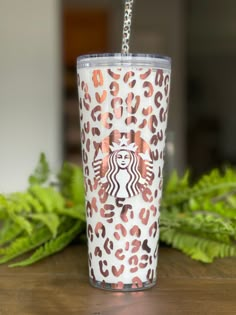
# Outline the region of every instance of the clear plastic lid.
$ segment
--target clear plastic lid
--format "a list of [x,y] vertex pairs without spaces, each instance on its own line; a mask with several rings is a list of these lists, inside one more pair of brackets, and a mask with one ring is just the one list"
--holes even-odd
[[131,67],[129,66],[148,67],[162,69],[171,70],[171,58],[164,56],[152,54],[127,54],[116,53],[112,54],[98,54],[82,55],[77,58],[77,67],[78,69],[90,67],[107,66],[124,66]]

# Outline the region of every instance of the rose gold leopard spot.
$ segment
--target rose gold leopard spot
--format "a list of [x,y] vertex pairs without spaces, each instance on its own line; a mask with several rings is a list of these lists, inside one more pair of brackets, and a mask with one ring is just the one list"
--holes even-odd
[[88,93],[88,84],[83,81],[82,81],[81,85],[82,89],[85,93]]
[[115,277],[119,277],[124,271],[125,268],[124,265],[121,265],[119,269],[117,268],[115,267],[117,266],[112,266],[112,272]]
[[119,207],[123,207],[125,199],[126,198],[116,198],[115,203],[116,201],[116,206]]
[[161,105],[160,101],[162,100],[163,96],[161,92],[159,91],[155,94],[154,101],[154,102],[157,108],[159,108]]
[[147,255],[142,255],[141,258],[141,262],[139,263],[139,267],[142,269],[146,268],[148,264],[148,260],[149,256]]
[[104,243],[104,248],[107,254],[111,254],[111,252],[113,249],[113,242],[108,238],[107,238]]
[[[154,205],[153,204],[150,208],[150,209],[153,213],[154,218],[155,217],[157,213],[157,207]],[[156,198],[158,194],[158,190],[155,190],[155,194],[154,192],[155,198]]]
[[132,280],[132,288],[142,288],[143,286],[141,279],[138,277],[134,277]]
[[144,92],[144,96],[147,97],[151,97],[153,95],[154,89],[151,83],[147,81],[146,80],[143,84],[143,88],[149,88],[145,91]]
[[164,137],[163,132],[163,130],[160,130],[157,134],[159,140],[162,141]]
[[116,97],[112,99],[111,103],[111,107],[113,108],[115,116],[117,119],[121,118],[121,117],[123,114],[123,109],[122,105],[123,101],[121,97]]
[[147,224],[149,220],[150,214],[150,210],[145,208],[142,208],[139,214],[139,217],[142,223],[142,224],[147,225]]
[[120,217],[121,217],[122,221],[127,222],[128,222],[128,214],[128,210],[129,212],[131,219],[132,217],[132,211],[130,211],[129,210],[133,209],[132,208],[132,206],[130,205],[124,205],[122,209]]
[[84,130],[87,135],[90,131],[90,122],[86,122],[85,124],[84,122]]
[[[140,100],[141,100],[139,95],[137,95],[134,97],[134,93],[130,92],[127,97],[125,101],[127,105],[127,111],[131,114],[135,114],[137,111],[140,105]],[[133,100],[134,100],[135,98],[135,101],[133,105]]]
[[138,266],[136,266],[131,268],[130,267],[130,272],[133,273],[137,272],[138,270]]
[[155,85],[162,87],[164,79],[164,77],[163,70],[158,69],[156,73],[155,81]]
[[145,72],[146,73],[140,74],[140,78],[143,80],[144,80],[151,74],[152,70],[150,69]]
[[127,72],[124,76],[124,82],[127,83],[128,82],[130,78],[131,78],[136,74],[132,71]]
[[93,240],[93,229],[91,225],[89,224],[88,223],[87,232],[88,237],[92,243]]
[[94,255],[97,256],[102,257],[102,250],[97,246],[94,251]]
[[122,290],[124,287],[124,283],[120,281],[119,282],[112,284],[112,289],[117,290]]
[[88,186],[91,193],[93,190],[93,188],[92,183],[90,179],[88,179]]
[[115,212],[113,211],[107,212],[107,210],[106,210],[102,208],[101,207],[100,212],[101,217],[105,218],[108,223],[112,223],[113,222],[113,218],[115,214]]
[[148,126],[152,133],[155,133],[158,125],[158,121],[156,116],[154,115],[153,115],[149,118],[148,122]]
[[103,86],[104,82],[103,75],[101,70],[94,70],[93,73],[92,79],[95,87],[102,86]]
[[163,108],[160,109],[159,118],[161,122],[163,122],[167,120],[167,114],[168,110],[166,110]]
[[98,103],[100,104],[104,102],[107,96],[107,92],[108,91],[104,90],[101,95],[97,92],[95,93],[95,97]]
[[131,252],[134,253],[135,253],[139,251],[141,245],[141,241],[140,241],[136,239],[134,240],[133,240],[131,244],[132,244],[132,248]]
[[84,97],[87,101],[91,102],[91,97],[89,93],[85,93]]
[[120,74],[118,74],[114,72],[110,69],[106,70],[108,71],[108,73],[113,79],[118,80],[120,78]]
[[125,250],[128,251],[129,249],[129,244],[128,240],[125,244]]
[[82,158],[84,165],[88,163],[88,154],[87,153],[83,148],[82,153]]
[[144,127],[147,125],[147,121],[145,118],[139,126],[140,129],[146,128]]
[[125,256],[123,253],[123,249],[118,249],[115,254],[116,258],[120,260],[124,260]]
[[102,187],[103,188],[99,189],[98,193],[99,199],[101,203],[105,203],[107,201],[108,197],[108,195],[105,189]]
[[107,261],[105,260],[102,261],[101,259],[99,262],[99,267],[101,274],[105,277],[106,277],[110,274],[109,273],[108,269],[104,270],[105,269],[107,265]]
[[127,234],[127,231],[123,224],[117,224],[115,227],[116,230],[120,230],[120,231],[123,237],[124,235],[124,238]]
[[154,222],[149,229],[149,236],[151,237],[155,237],[157,233],[157,222]]
[[100,135],[100,131],[99,128],[95,127],[93,127],[92,130],[92,135],[95,136],[99,136]]
[[98,105],[94,107],[91,112],[91,116],[93,121],[98,121],[96,120],[100,121],[101,117],[101,107],[102,106]]
[[[101,238],[104,238],[106,234],[106,229],[104,225],[100,222],[99,221],[96,225],[95,229],[95,233],[98,238],[101,236],[103,237]],[[100,233],[101,230],[101,234]]]
[[110,92],[112,96],[117,96],[119,92],[119,84],[117,82],[113,81],[110,85],[109,88],[110,86]]
[[148,239],[144,240],[142,245],[142,249],[148,252],[149,253],[151,252],[151,248],[148,246],[148,240],[146,240]]
[[164,87],[165,95],[166,97],[169,93],[169,89],[170,83],[169,85],[170,81],[170,76],[168,75],[167,74],[164,80],[165,88]]
[[87,139],[86,144],[86,148],[87,152],[90,152],[90,139]]
[[89,102],[88,104],[85,100],[84,98],[83,103],[83,105],[86,110],[88,111],[90,108]]
[[148,108],[143,108],[142,113],[144,116],[147,116],[151,114],[153,110],[153,107],[151,106],[146,107]]
[[113,117],[112,113],[106,112],[101,115],[101,119],[102,123],[105,128],[110,129],[112,127],[112,123],[108,123],[108,119],[109,120],[111,121],[113,118]]
[[153,200],[153,198],[151,190],[147,187],[142,191],[142,196],[145,202],[152,202]]
[[156,146],[158,144],[158,140],[159,140],[157,135],[156,134],[152,136],[150,142],[150,144],[154,144]]
[[84,171],[86,176],[89,176],[90,171],[89,173],[89,167],[87,166],[85,166],[85,171]]
[[140,237],[141,233],[141,229],[136,225],[134,225],[130,230],[130,235]]
[[125,119],[126,126],[127,125],[129,125],[133,123],[134,124],[138,123],[137,122],[137,118],[134,116],[129,116],[129,117]]
[[138,263],[138,256],[136,255],[134,255],[130,257],[128,261],[129,265],[137,265]]
[[159,158],[159,152],[157,148],[156,150],[151,152],[151,158],[153,161],[157,161]]

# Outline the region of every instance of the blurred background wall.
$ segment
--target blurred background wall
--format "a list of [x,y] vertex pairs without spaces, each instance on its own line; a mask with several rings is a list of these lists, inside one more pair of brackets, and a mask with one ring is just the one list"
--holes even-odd
[[[22,0],[18,2],[11,0],[0,0],[0,149],[0,192],[25,188],[27,177],[34,167],[41,151],[45,152],[53,168],[57,170],[63,159],[80,164],[80,154],[76,75],[76,57],[83,53],[120,52],[124,0]],[[164,54],[172,57],[172,83],[168,130],[176,150],[171,164],[182,174],[187,167],[191,169],[194,176],[198,176],[203,172],[227,163],[236,164],[236,148],[234,141],[236,130],[235,118],[236,80],[236,2],[232,0],[217,1],[211,0],[198,1],[192,0],[136,0],[130,50],[132,52]]]
[[0,0],[0,191],[4,192],[24,189],[27,185],[27,178],[36,165],[40,152],[45,152],[52,166],[56,168],[61,164],[62,158],[62,91],[61,26],[61,8],[58,0],[23,0],[19,1],[11,0]]

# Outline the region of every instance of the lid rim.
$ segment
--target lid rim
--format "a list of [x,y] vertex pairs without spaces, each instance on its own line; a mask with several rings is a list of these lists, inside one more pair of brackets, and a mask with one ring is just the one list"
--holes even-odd
[[156,54],[152,54],[132,53],[125,54],[119,53],[102,53],[100,54],[87,54],[77,57],[77,67],[83,67],[81,68],[88,67],[89,67],[96,62],[98,64],[109,64],[112,60],[112,63],[116,64],[117,63],[121,63],[125,65],[127,64],[130,65],[132,60],[132,64],[144,64],[144,65],[152,63],[152,62],[160,64],[165,68],[171,68],[171,57]]

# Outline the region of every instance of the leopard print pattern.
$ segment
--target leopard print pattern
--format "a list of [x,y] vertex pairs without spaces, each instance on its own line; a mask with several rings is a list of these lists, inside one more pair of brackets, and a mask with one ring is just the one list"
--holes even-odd
[[89,271],[91,282],[96,286],[118,290],[138,290],[154,285],[156,281],[156,271],[158,254],[159,222],[159,206],[162,192],[164,147],[169,98],[170,80],[170,71],[163,69],[151,69],[143,67],[108,67],[104,66],[99,68],[81,68],[78,72],[78,84],[82,150],[82,156],[86,197],[87,230],[89,254]]

